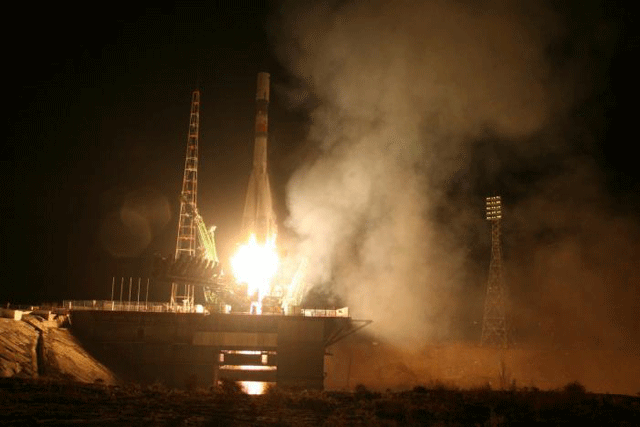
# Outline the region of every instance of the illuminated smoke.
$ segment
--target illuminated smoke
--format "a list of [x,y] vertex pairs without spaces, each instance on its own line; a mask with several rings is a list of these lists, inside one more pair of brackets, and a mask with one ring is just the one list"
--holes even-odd
[[545,153],[563,152],[557,137],[539,138],[589,91],[564,75],[579,69],[579,64],[565,63],[560,71],[548,48],[563,31],[560,17],[536,2],[355,1],[346,3],[284,4],[272,27],[280,59],[302,83],[290,92],[293,107],[311,106],[309,140],[313,149],[293,175],[287,187],[287,201],[290,214],[287,224],[301,239],[299,250],[308,260],[307,281],[311,284],[330,284],[346,300],[354,317],[374,319],[373,329],[388,339],[405,344],[448,336],[452,317],[467,298],[482,303],[473,274],[483,270],[467,266],[468,238],[474,238],[487,227],[482,221],[482,194],[473,206],[457,207],[447,203],[446,191],[456,186],[471,192],[475,184],[458,179],[494,178],[504,167],[499,158],[483,160],[492,176],[481,177],[463,173],[475,159],[470,158],[471,143],[488,134],[497,135],[514,156],[532,162]]

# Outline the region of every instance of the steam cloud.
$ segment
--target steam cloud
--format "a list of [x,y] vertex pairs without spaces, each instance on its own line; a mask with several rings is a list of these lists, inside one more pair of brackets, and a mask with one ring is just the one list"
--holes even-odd
[[[528,163],[547,153],[562,155],[565,144],[553,129],[555,122],[588,93],[589,74],[580,75],[581,85],[574,84],[581,64],[565,63],[560,70],[549,54],[549,45],[563,33],[562,18],[540,4],[513,1],[460,2],[410,1],[371,1],[309,4],[285,4],[273,26],[275,43],[282,61],[303,84],[289,91],[292,106],[310,109],[311,126],[308,137],[313,149],[293,175],[287,187],[288,225],[301,239],[299,251],[309,260],[308,283],[331,283],[348,304],[354,317],[373,319],[375,330],[388,340],[407,344],[450,336],[453,315],[465,307],[461,302],[472,298],[475,305],[483,303],[475,274],[480,270],[468,267],[468,250],[481,226],[484,240],[488,239],[487,225],[482,222],[482,197],[472,206],[452,205],[445,194],[455,185],[473,191],[473,183],[452,181],[479,177],[459,172],[470,168],[472,144],[488,133],[499,137],[502,145]],[[496,176],[504,167],[496,156],[483,171]],[[537,227],[523,224],[526,235],[535,235]],[[531,206],[532,200],[524,200],[521,206]],[[520,210],[520,219],[531,216]],[[447,219],[437,218],[445,211]]]

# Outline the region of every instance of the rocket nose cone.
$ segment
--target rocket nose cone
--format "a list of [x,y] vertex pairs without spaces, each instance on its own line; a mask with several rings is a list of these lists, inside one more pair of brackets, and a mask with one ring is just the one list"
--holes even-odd
[[270,77],[270,73],[260,72],[257,77],[257,87],[256,100],[264,100],[269,102],[269,95]]

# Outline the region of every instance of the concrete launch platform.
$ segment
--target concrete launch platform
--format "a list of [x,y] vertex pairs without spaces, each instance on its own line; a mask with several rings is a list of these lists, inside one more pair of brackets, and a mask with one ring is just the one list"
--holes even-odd
[[323,389],[325,348],[369,323],[345,317],[232,314],[215,313],[211,314],[192,313],[95,310],[70,310],[71,327],[75,335],[106,365],[125,378],[143,383],[159,381],[174,387],[183,387],[194,382],[201,386],[209,386],[223,378],[241,381],[276,382],[279,386],[312,389]]

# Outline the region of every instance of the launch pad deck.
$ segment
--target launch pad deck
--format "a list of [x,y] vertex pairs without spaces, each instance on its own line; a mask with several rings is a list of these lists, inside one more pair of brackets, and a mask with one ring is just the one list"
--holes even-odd
[[123,377],[144,383],[160,381],[177,388],[194,381],[201,385],[211,385],[224,378],[240,381],[253,381],[274,382],[280,386],[313,389],[323,389],[325,348],[371,322],[336,316],[269,315],[127,311],[71,308],[70,312],[72,331],[96,357]]

